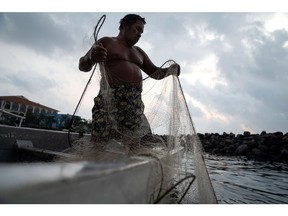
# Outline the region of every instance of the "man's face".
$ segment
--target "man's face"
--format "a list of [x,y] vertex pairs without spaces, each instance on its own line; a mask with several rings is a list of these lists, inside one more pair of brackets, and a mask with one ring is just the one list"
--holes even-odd
[[128,44],[132,46],[136,44],[139,40],[144,30],[144,23],[141,21],[137,21],[131,25],[126,27],[125,30],[125,34]]

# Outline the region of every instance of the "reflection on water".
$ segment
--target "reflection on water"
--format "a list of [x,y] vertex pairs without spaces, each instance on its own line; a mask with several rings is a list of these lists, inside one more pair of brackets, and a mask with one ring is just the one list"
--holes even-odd
[[240,204],[244,203],[251,204],[288,204],[288,165],[280,163],[270,163],[250,161],[243,158],[223,157],[210,155],[206,155],[205,158],[206,165],[219,203],[231,203]]

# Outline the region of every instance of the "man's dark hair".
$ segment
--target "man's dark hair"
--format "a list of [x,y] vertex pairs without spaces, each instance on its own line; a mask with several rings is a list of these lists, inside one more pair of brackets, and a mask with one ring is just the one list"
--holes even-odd
[[123,17],[120,21],[120,23],[119,30],[123,28],[125,22],[126,23],[129,25],[133,25],[132,24],[138,21],[142,21],[145,25],[146,24],[145,20],[146,19],[136,14],[127,14],[127,15]]

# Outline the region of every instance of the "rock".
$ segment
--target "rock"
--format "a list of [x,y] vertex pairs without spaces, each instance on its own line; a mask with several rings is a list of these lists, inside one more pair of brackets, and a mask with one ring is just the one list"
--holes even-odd
[[225,154],[226,152],[226,148],[225,147],[223,148],[219,148],[218,151],[219,154]]
[[286,136],[283,136],[282,140],[283,142],[288,143],[288,135],[284,135]]
[[229,139],[226,138],[225,141],[225,145],[229,145],[234,143],[233,140]]
[[215,148],[217,149],[214,149],[212,150],[212,154],[217,154],[215,155],[219,154],[219,149]]
[[269,149],[267,146],[263,145],[259,145],[258,148],[263,152],[267,153]]
[[[204,135],[200,133],[197,133],[198,137],[201,139],[203,139]],[[206,135],[206,134],[205,133],[205,135]]]
[[266,133],[266,131],[262,131],[261,134],[252,134],[248,131],[244,131],[243,134],[223,133],[221,136],[217,133],[211,133],[199,136],[204,147],[205,151],[214,154],[232,156],[236,156],[238,155],[245,156],[249,159],[263,160],[268,161],[275,161],[288,163],[288,133],[283,134],[282,132]]
[[280,152],[282,153],[280,154],[283,159],[288,160],[288,149],[284,149]]
[[266,135],[266,131],[262,131],[260,135],[262,135],[260,136]]
[[237,137],[239,139],[240,139],[244,136],[241,134],[237,134],[236,138]]
[[244,134],[243,132],[244,137],[247,137],[251,135],[249,131],[244,131]]
[[255,149],[252,149],[251,153],[252,151],[253,155],[258,156],[263,156],[263,152],[261,152],[261,150],[257,148],[253,148]]
[[240,144],[242,145],[238,146],[235,152],[236,155],[245,155],[247,153],[248,149],[248,145],[246,144]]
[[248,148],[251,149],[258,147],[258,143],[254,140],[251,140],[247,142]]
[[230,145],[226,148],[226,153],[230,155],[234,155],[236,147],[234,147],[236,146],[232,144]]
[[235,138],[235,134],[231,132],[230,131],[229,137],[231,138]]
[[266,154],[259,149],[257,148],[256,148],[251,151],[254,157],[254,158],[259,159],[261,158],[262,159],[268,155]]
[[276,135],[275,136],[279,137],[283,137],[283,133],[281,132],[276,132],[272,134]]

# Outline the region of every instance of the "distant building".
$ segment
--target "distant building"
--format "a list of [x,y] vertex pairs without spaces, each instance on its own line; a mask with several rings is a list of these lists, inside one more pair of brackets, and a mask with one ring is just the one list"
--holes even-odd
[[[27,127],[58,130],[67,129],[70,127],[70,122],[73,116],[68,114],[58,114],[59,111],[57,110],[43,105],[29,100],[23,96],[0,96],[0,124],[7,125],[22,127],[21,126]],[[88,121],[78,116],[74,116],[74,124],[71,130],[76,131],[90,131],[90,126]]]
[[57,110],[43,105],[29,100],[23,96],[0,96],[0,109],[6,111],[23,116],[26,116],[27,113],[40,114],[40,113],[45,114],[56,114],[60,111]]
[[13,125],[21,127],[23,120],[27,120],[27,116],[30,115],[56,115],[59,111],[57,110],[43,105],[29,100],[23,96],[0,96],[0,124]]

